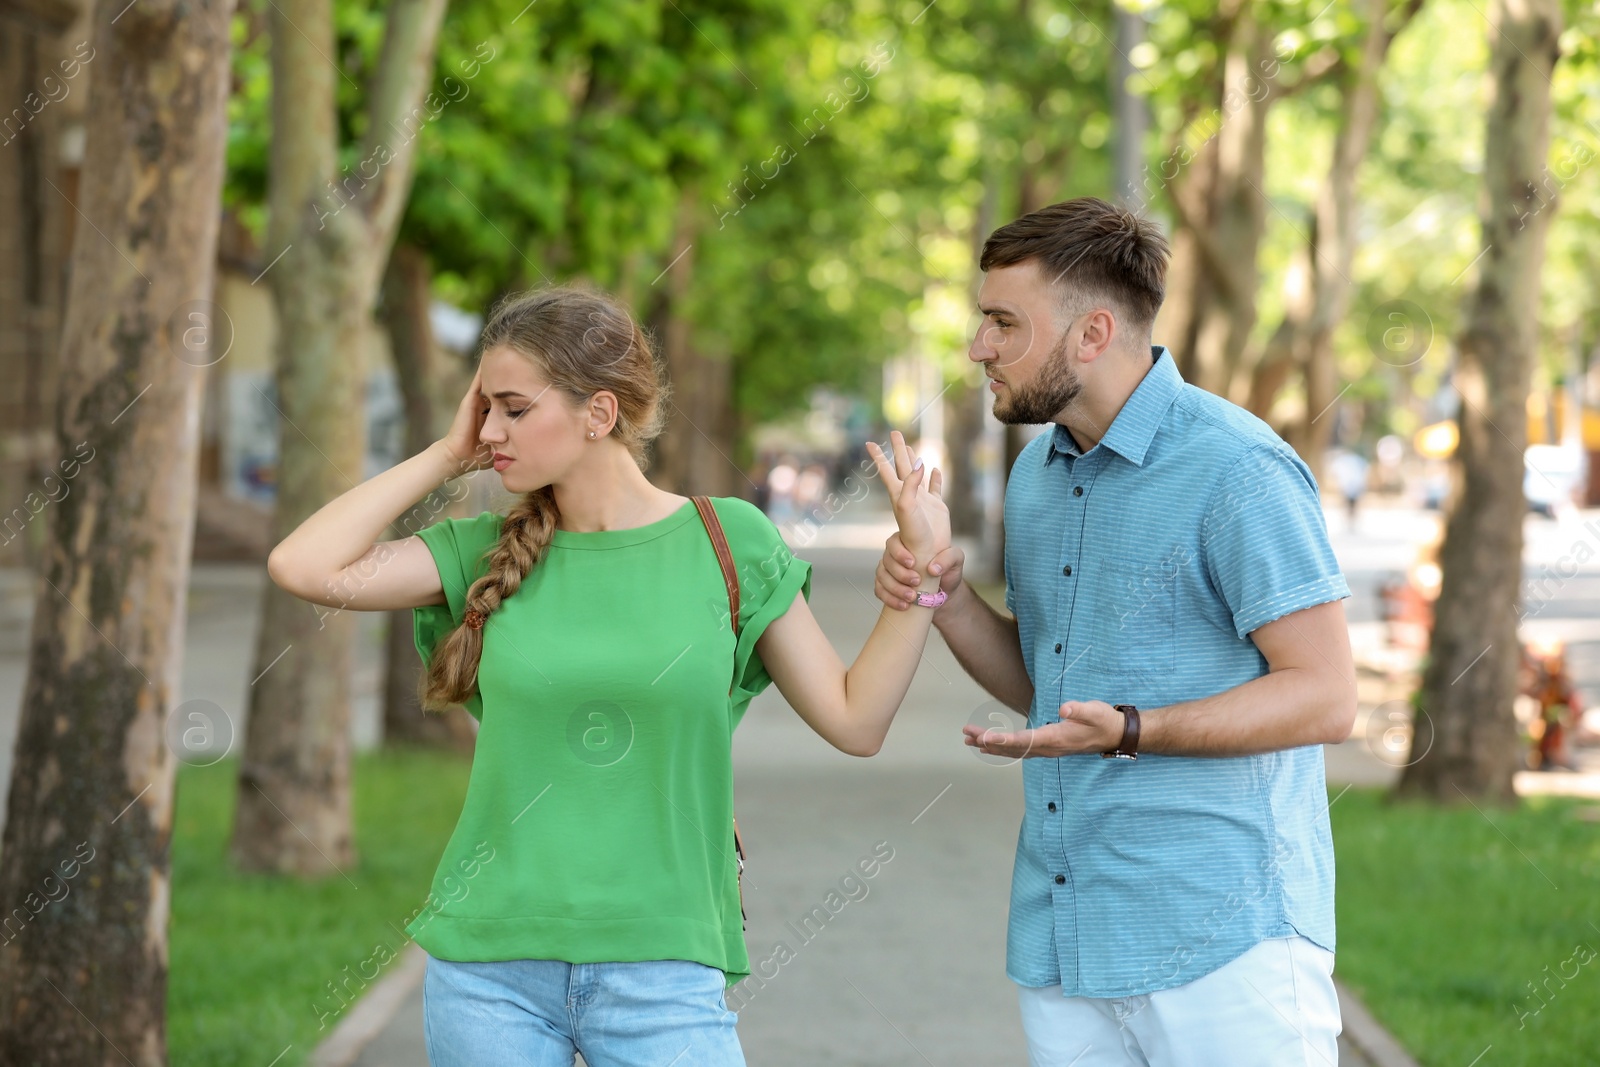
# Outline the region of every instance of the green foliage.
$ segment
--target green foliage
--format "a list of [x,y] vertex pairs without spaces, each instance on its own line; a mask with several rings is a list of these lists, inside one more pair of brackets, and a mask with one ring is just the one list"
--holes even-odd
[[[1081,24],[1064,63],[1048,31],[1055,8],[1001,34],[1003,56],[981,54],[986,24],[1008,25],[1003,6],[979,3],[951,7],[744,0],[693,9],[636,1],[457,0],[446,18],[427,116],[394,134],[418,139],[417,174],[401,237],[428,250],[440,296],[480,309],[508,290],[577,278],[612,288],[648,318],[662,297],[655,283],[688,242],[694,244],[692,281],[673,313],[688,316],[697,349],[734,362],[735,400],[745,426],[803,405],[806,387],[823,381],[872,393],[883,358],[930,348],[960,369],[965,318],[926,314],[925,302],[945,289],[963,295],[972,281],[971,230],[985,179],[1013,191],[1007,160],[1028,161],[1047,193],[1103,185],[1104,167],[1076,148],[1076,128],[1102,110],[1105,59]],[[229,205],[251,226],[262,227],[270,112],[265,16],[249,10],[239,16],[237,88],[231,112]],[[356,164],[363,87],[381,44],[381,9],[363,0],[338,4],[341,122],[347,167]],[[978,36],[959,48],[953,24],[972,25]],[[1074,154],[1090,169],[1066,166]]]
[[[429,104],[394,137],[415,137],[420,153],[401,237],[431,255],[439,296],[481,310],[506,291],[577,278],[616,290],[647,320],[665,309],[663,272],[690,245],[691,280],[670,311],[689,320],[694,349],[732,364],[741,426],[791,412],[820,381],[872,396],[885,358],[918,353],[941,361],[948,381],[973,372],[965,357],[979,233],[1035,205],[1081,194],[1112,195],[1109,61],[1115,56],[1112,1],[726,0],[697,6],[636,0],[455,0],[445,21]],[[1361,220],[1351,306],[1336,338],[1342,376],[1370,409],[1369,429],[1409,431],[1427,414],[1417,409],[1444,381],[1477,253],[1488,24],[1471,0],[1428,0],[1391,49],[1374,141],[1358,185]],[[1256,77],[1295,91],[1270,113],[1257,346],[1280,320],[1290,264],[1308,240],[1315,195],[1327,171],[1339,114],[1338,74],[1300,84],[1331,57],[1358,64],[1366,7],[1351,0],[1273,0],[1251,6],[1273,55]],[[1563,0],[1569,22],[1557,71],[1548,208],[1560,215],[1549,242],[1541,381],[1567,376],[1600,339],[1600,314],[1592,295],[1600,209],[1592,179],[1600,148],[1600,65],[1594,6]],[[1218,96],[1227,26],[1210,0],[1130,3],[1146,25],[1130,84],[1152,110],[1146,152],[1151,210],[1171,224],[1164,182],[1237,111]],[[237,15],[234,99],[230,102],[228,207],[258,232],[263,224],[270,114],[266,5],[255,0]],[[384,9],[370,0],[336,4],[343,164],[355,165],[363,94],[381,43]],[[1417,305],[1433,346],[1415,365],[1397,366],[1375,354],[1367,333],[1400,300]]]

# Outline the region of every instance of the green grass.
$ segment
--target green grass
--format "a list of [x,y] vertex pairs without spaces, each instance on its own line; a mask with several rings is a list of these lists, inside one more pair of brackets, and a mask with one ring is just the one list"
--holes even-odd
[[[1338,976],[1364,1000],[1371,1011],[1427,1067],[1500,1067],[1591,1064],[1600,1060],[1600,832],[1592,802],[1533,797],[1514,810],[1485,805],[1442,808],[1412,802],[1390,803],[1379,792],[1350,789],[1331,808],[1337,866]],[[1537,1000],[1528,983],[1541,989]]]
[[419,751],[396,751],[357,757],[353,772],[358,861],[344,873],[313,884],[287,878],[238,875],[225,860],[235,801],[237,765],[232,759],[207,768],[184,767],[179,775],[174,832],[168,1017],[170,1061],[174,1065],[262,1067],[289,1047],[275,1067],[298,1065],[331,1030],[336,1013],[320,1028],[318,1006],[338,1007],[326,986],[399,952],[405,947],[404,924],[426,897],[434,869],[461,810],[469,769],[467,757]]

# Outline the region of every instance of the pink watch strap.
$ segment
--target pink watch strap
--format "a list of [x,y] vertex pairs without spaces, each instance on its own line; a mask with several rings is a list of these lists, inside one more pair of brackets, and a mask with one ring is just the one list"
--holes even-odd
[[942,588],[933,593],[918,591],[915,596],[915,601],[918,605],[935,608],[945,603],[949,597]]

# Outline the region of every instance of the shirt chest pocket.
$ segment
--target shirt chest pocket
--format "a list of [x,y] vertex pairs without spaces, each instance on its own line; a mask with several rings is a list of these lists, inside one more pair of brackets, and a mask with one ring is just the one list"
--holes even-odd
[[1112,557],[1101,560],[1094,578],[1089,620],[1091,644],[1085,655],[1086,666],[1097,671],[1124,676],[1167,674],[1175,670],[1175,630],[1178,580],[1178,564],[1172,559],[1146,561]]

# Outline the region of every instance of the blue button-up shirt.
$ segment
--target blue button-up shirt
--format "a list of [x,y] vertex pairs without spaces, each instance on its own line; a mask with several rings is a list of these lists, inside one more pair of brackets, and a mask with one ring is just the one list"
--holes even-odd
[[[1264,422],[1238,407],[1183,381],[1167,348],[1154,347],[1152,366],[1096,446],[1083,453],[1063,425],[1028,442],[1011,472],[1005,497],[1007,605],[1018,620],[1023,658],[1035,688],[1029,726],[1055,722],[1067,700],[1100,700],[1151,709],[1214,695],[1269,673],[1248,633],[1282,615],[1350,595],[1328,540],[1317,488],[1308,467]],[[1141,755],[1137,761],[1107,760],[1096,754],[1024,760],[1025,807],[1013,877],[1007,956],[1009,977],[1026,987],[1060,985],[1067,996],[1124,997],[1181,985],[1213,971],[1264,939],[1301,934],[1330,951],[1335,947],[1333,854],[1321,746],[1309,746],[1254,756],[1211,758]]]

